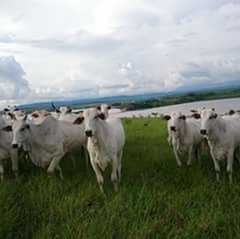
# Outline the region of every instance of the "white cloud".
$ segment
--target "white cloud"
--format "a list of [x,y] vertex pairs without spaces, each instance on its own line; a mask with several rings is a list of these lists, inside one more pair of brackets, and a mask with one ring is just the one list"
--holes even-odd
[[25,73],[23,69],[19,63],[17,62],[13,56],[4,56],[0,57],[0,100],[11,100],[20,99],[28,96],[30,90],[28,82],[25,78]]
[[[0,30],[0,56],[15,55],[14,59],[26,73],[20,76],[28,82],[29,94],[18,93],[17,98],[11,93],[2,93],[4,97],[20,102],[53,99],[91,97],[119,94],[129,94],[153,91],[165,91],[196,84],[238,80],[240,60],[240,2],[223,0],[214,1],[204,0],[200,1],[188,0],[182,0],[180,6],[177,0],[162,1],[150,0],[128,0],[98,1],[94,0],[84,1],[65,0],[61,1],[33,0],[3,0],[0,4],[0,26],[4,25]],[[9,92],[14,92],[14,84],[8,79]],[[5,66],[11,70],[11,64]],[[24,81],[20,81],[19,85],[23,84],[24,90]],[[0,89],[5,89],[7,85],[3,85]]]

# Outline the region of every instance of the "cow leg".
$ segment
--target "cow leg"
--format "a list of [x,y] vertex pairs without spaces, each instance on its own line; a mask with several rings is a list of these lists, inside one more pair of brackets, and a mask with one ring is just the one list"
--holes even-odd
[[75,158],[71,153],[70,156],[72,163],[74,169],[76,169],[76,163]]
[[89,155],[87,149],[84,147],[83,146],[85,160],[86,164],[86,168],[88,168],[89,162]]
[[4,170],[3,163],[3,159],[0,159],[0,181],[2,182],[4,178]]
[[239,146],[235,152],[235,157],[238,161],[240,164],[240,149]]
[[212,147],[210,147],[210,150],[211,156],[213,160],[216,174],[216,179],[218,183],[220,179],[219,175],[220,173],[220,169],[217,159],[215,157]]
[[60,178],[63,180],[64,178],[61,167],[59,166],[61,165],[57,165],[56,168],[58,170]]
[[104,194],[103,185],[104,181],[101,171],[98,166],[94,161],[94,159],[92,155],[90,153],[90,161],[93,169],[95,173],[98,184],[101,192]]
[[47,172],[50,176],[51,175],[55,172],[55,170],[59,164],[62,157],[62,155],[58,155],[60,156],[55,156],[52,160],[47,170]]
[[229,183],[232,184],[232,177],[233,163],[233,159],[234,151],[235,150],[231,149],[228,151],[227,160],[227,170],[229,177]]
[[195,154],[196,161],[200,161],[201,151],[201,143],[199,146],[198,144],[195,148],[195,152],[194,150]]
[[112,167],[111,180],[114,186],[114,189],[116,193],[118,190],[118,179],[117,175],[118,165],[118,159],[117,154],[113,159],[112,163]]
[[121,175],[122,161],[122,157],[123,151],[121,150],[118,155],[118,161],[117,172],[118,176],[117,174],[118,178],[118,182],[120,183],[121,179]]
[[12,166],[12,170],[16,178],[17,176],[18,178],[18,157],[17,153],[18,154],[17,150],[13,150],[12,152],[11,150],[11,158]]
[[182,165],[181,161],[178,154],[175,143],[173,146],[173,149],[175,156],[178,167],[181,167]]
[[172,138],[170,133],[168,137],[168,141],[170,148],[172,145]]
[[188,150],[188,158],[187,165],[190,166],[192,162],[193,146],[191,145]]

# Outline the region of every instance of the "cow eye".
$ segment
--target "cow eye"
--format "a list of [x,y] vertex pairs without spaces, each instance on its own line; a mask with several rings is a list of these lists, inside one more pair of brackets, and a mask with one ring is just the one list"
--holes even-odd
[[26,129],[24,127],[19,130],[22,132]]

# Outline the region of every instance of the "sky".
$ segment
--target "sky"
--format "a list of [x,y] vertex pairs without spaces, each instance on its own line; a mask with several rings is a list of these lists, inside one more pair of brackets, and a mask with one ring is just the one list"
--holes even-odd
[[236,80],[240,80],[240,0],[227,1],[223,0],[167,0],[87,0],[0,0],[0,106],[8,104],[20,104],[40,101],[91,98],[95,97],[172,91],[192,85],[219,83]]

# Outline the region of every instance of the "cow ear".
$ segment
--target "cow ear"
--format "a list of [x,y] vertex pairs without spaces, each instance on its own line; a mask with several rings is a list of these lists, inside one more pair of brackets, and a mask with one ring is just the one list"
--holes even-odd
[[27,114],[25,114],[23,120],[25,121],[27,118]]
[[12,120],[16,120],[16,118],[14,114],[10,112],[8,114],[11,118]]
[[39,116],[40,115],[36,113],[32,113],[32,115],[31,116],[35,118],[38,118]]
[[181,115],[179,118],[179,119],[186,120],[186,116],[185,115]]
[[75,111],[72,113],[77,114],[81,114],[85,111],[81,110],[78,110],[80,111]]
[[1,129],[4,131],[8,132],[12,131],[12,127],[13,126],[9,125]]
[[168,115],[164,115],[163,119],[164,118],[166,120],[170,120],[171,118],[172,117]]
[[107,108],[109,111],[111,109],[111,105],[108,105]]
[[99,115],[98,113],[98,118],[102,119],[103,120],[107,119],[106,118],[104,113],[100,113]]
[[46,117],[51,115],[50,112],[45,112],[44,115]]
[[228,114],[231,115],[235,114],[235,111],[231,109]]
[[78,119],[77,117],[73,123],[74,124],[80,124],[84,121],[84,117],[78,117]]
[[218,113],[214,113],[212,116],[212,118],[215,118],[216,119],[218,115],[216,114]]
[[67,113],[71,113],[72,112],[72,108],[68,106],[67,107]]
[[201,117],[202,116],[198,113],[195,113],[191,116],[196,119],[200,119]]
[[52,101],[51,105],[53,109],[54,109],[56,113],[61,113],[61,111],[57,108],[53,102]]

